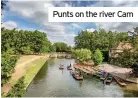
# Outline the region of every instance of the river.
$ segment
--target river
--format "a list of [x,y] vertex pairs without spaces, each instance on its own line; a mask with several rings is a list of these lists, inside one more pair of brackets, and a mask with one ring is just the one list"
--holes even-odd
[[[88,76],[85,75],[83,81],[78,81],[73,78],[69,70],[65,67],[71,63],[72,64],[76,61],[73,59],[49,59],[40,70],[31,83],[28,88],[24,96],[25,97],[103,97],[115,97],[138,96],[138,92],[137,91],[135,92],[127,90],[125,90],[120,87],[114,82],[113,82],[109,85],[104,85],[100,79],[96,77]],[[58,69],[60,64],[64,64],[65,69],[63,71]],[[134,87],[136,87],[135,85]]]

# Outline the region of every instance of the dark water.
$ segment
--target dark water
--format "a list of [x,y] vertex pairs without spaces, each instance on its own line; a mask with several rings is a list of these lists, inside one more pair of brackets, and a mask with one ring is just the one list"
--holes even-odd
[[[73,65],[74,61],[73,59],[50,59],[52,60],[48,60],[38,73],[28,88],[27,91],[24,96],[27,97],[94,97],[92,96],[96,97],[96,96],[100,97],[104,96],[105,97],[109,96],[110,97],[114,97],[133,96],[137,96],[137,92],[133,94],[133,92],[126,91],[125,93],[114,81],[112,84],[108,85],[104,85],[100,79],[95,77],[89,76],[84,76],[84,80],[82,81],[78,81],[73,78],[70,73],[66,68],[67,65],[71,63],[72,63]],[[60,64],[64,64],[65,69],[63,71],[58,69],[59,65]]]

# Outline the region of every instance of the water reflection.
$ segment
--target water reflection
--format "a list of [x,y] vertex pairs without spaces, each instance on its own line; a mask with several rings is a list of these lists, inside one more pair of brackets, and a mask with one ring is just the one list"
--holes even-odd
[[33,82],[35,84],[40,83],[38,82],[42,80],[43,79],[44,79],[45,76],[47,76],[48,66],[48,62],[45,62],[45,63],[38,73],[37,74],[34,79]]
[[79,80],[79,86],[82,87],[83,81],[82,79],[80,82]]

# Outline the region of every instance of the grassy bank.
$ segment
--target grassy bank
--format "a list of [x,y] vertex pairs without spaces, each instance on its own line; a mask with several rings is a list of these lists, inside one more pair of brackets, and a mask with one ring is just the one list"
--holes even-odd
[[2,93],[4,93],[6,95],[18,81],[23,75],[25,78],[24,80],[25,84],[25,89],[26,89],[33,79],[38,72],[45,63],[46,61],[49,57],[48,53],[47,55],[40,56],[38,55],[23,55],[19,57],[21,58],[17,61],[16,66],[14,72],[11,77],[11,79],[7,82],[9,83],[4,84],[2,88]]
[[31,82],[35,76],[39,71],[41,68],[45,63],[48,58],[41,58],[39,59],[38,59],[28,64],[29,67],[26,69],[25,79],[26,89],[28,86]]

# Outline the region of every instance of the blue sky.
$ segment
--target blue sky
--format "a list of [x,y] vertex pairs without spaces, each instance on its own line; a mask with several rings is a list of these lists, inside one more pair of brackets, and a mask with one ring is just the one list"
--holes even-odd
[[91,32],[100,28],[104,28],[106,30],[120,31],[120,32],[124,31],[133,30],[133,26],[134,27],[138,26],[138,23],[114,23],[70,23],[49,23],[48,20],[48,7],[123,7],[138,7],[138,1],[125,1],[121,0],[117,1],[116,0],[108,1],[49,1],[51,0],[47,1],[17,1],[19,0],[11,1],[9,0],[5,9],[2,13],[3,13],[2,18],[3,24],[2,26],[10,29],[14,28],[28,30],[37,30],[35,29],[42,31],[46,33],[49,39],[52,43],[60,41],[60,42],[64,42],[68,44],[73,46],[74,44],[74,37],[82,30],[87,30]]

